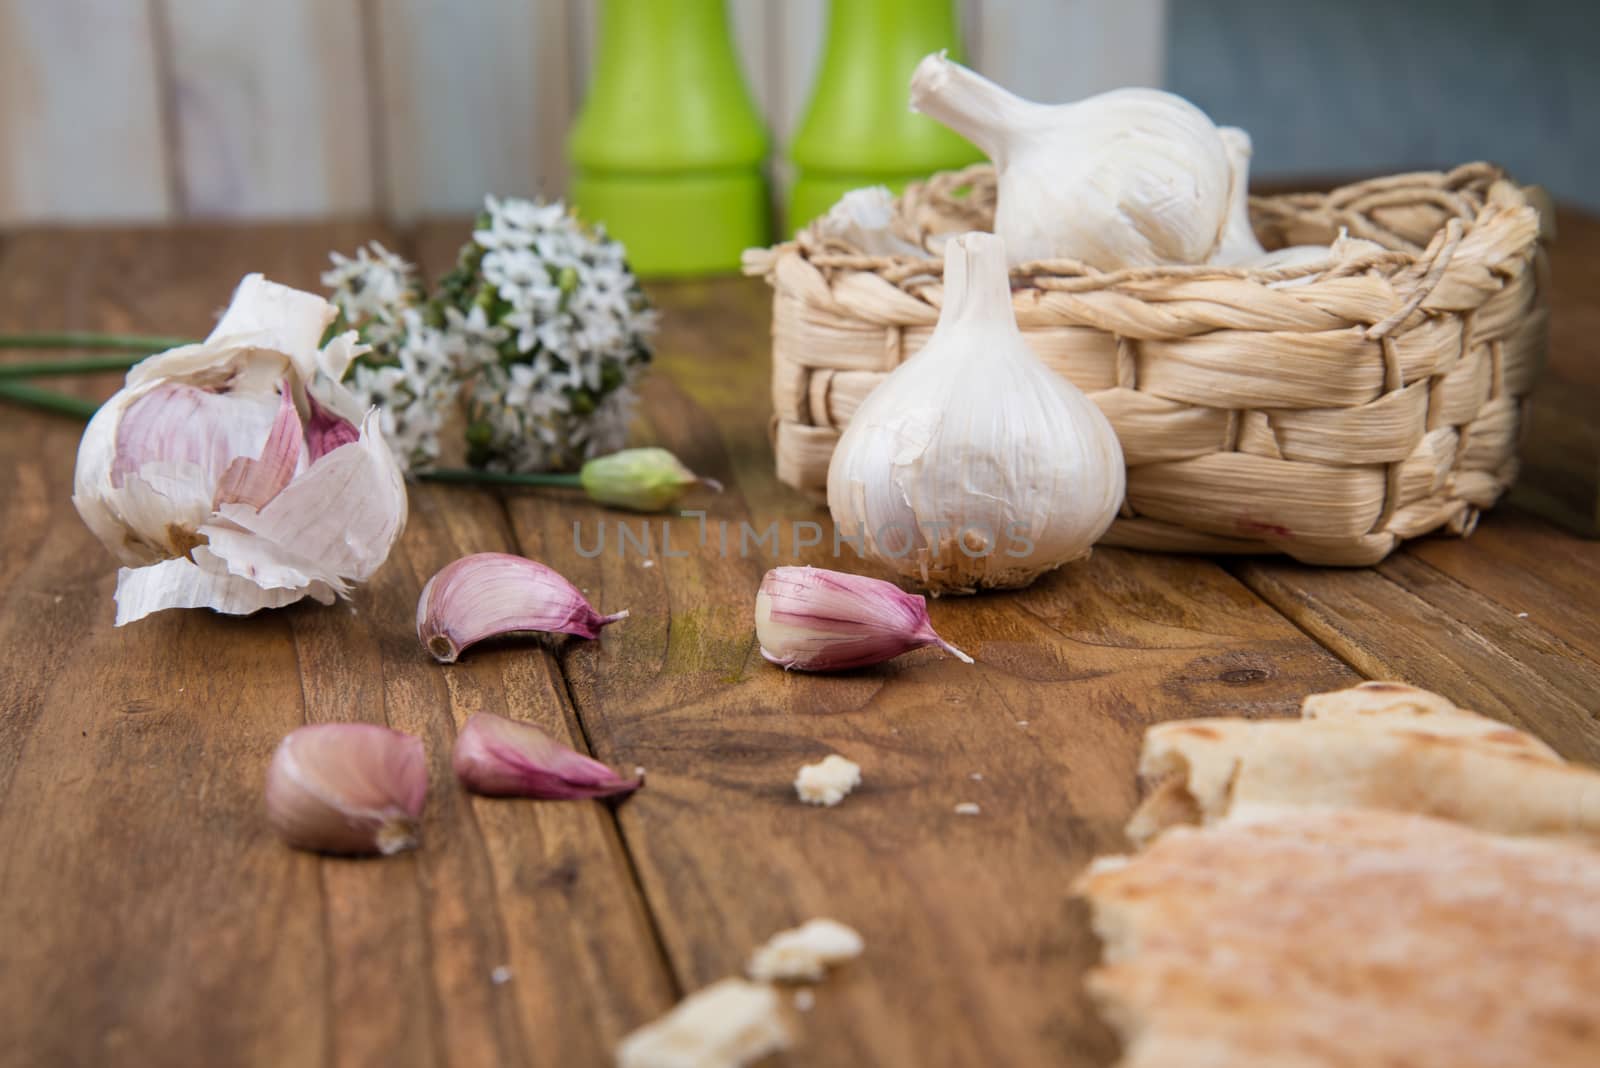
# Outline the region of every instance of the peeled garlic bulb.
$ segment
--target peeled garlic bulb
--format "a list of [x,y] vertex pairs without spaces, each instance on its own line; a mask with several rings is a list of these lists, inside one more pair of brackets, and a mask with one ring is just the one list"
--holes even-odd
[[1125,470],[1119,443],[1107,419],[1084,394],[1045,366],[1026,345],[1013,315],[1003,242],[992,234],[968,233],[946,244],[943,305],[937,326],[927,345],[877,386],[853,416],[831,459],[827,501],[841,537],[859,538],[864,554],[934,593],[1026,585],[1042,573],[1084,555],[1109,526],[1124,496]]
[[1175,94],[1149,89],[1119,89],[1069,104],[1045,105],[1026,101],[938,53],[921,61],[911,81],[911,106],[967,138],[994,161],[999,179],[995,231],[1004,241],[1012,264],[1056,258],[1073,258],[1100,269],[1209,262],[1219,246],[1229,211],[1233,177],[1222,135],[1202,111]]

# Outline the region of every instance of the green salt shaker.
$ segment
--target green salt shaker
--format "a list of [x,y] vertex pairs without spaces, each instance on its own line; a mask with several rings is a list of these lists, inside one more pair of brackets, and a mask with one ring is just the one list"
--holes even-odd
[[736,272],[744,248],[767,244],[770,238],[768,191],[762,168],[768,145],[765,129],[740,74],[723,0],[606,0],[601,14],[597,55],[586,99],[568,141],[573,166],[571,198],[581,219],[601,223],[627,247],[630,265],[640,275],[654,278]]
[[858,187],[883,184],[898,193],[907,182],[982,160],[982,154],[965,140],[932,119],[908,111],[909,82],[917,63],[928,53],[946,49],[954,60],[961,58],[957,21],[953,0],[832,0],[822,61],[810,102],[789,151],[797,176],[790,199],[787,221],[791,233],[831,207],[845,192]]

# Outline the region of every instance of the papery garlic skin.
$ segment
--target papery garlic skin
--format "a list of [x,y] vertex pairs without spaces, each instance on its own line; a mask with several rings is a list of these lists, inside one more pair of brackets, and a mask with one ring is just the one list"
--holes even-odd
[[788,670],[817,671],[845,670],[879,663],[917,648],[936,645],[968,664],[973,659],[943,639],[933,630],[924,597],[906,592],[883,580],[819,568],[787,566],[768,571],[756,596],[755,629],[763,658]]
[[1254,233],[1249,214],[1249,170],[1253,147],[1248,132],[1236,127],[1221,127],[1217,129],[1223,141],[1230,165],[1230,205],[1221,243],[1212,258],[1213,262],[1226,265],[1240,264],[1266,254]]
[[1125,492],[1125,463],[1116,434],[1098,407],[1066,379],[1047,368],[1028,347],[1015,322],[1002,243],[993,234],[969,233],[947,242],[943,302],[937,327],[925,347],[881,382],[854,413],[833,454],[828,475],[828,505],[842,537],[861,537],[866,556],[933,593],[1024,586],[1044,572],[1086,555],[1114,519]]
[[922,59],[911,81],[911,106],[961,134],[989,156],[997,168],[998,198],[995,225],[1013,264],[1067,257],[1100,269],[1208,262],[1219,246],[1229,212],[1232,174],[1222,136],[1204,113],[1180,96],[1152,89],[1117,89],[1070,104],[1046,105],[1023,100],[939,53]]
[[79,445],[73,502],[83,520],[119,561],[117,626],[170,607],[205,607],[235,615],[287,604],[308,596],[327,604],[380,567],[404,527],[407,501],[403,477],[370,412],[365,414],[338,381],[360,349],[352,332],[319,344],[335,310],[320,298],[249,275],[241,282],[225,315],[205,341],[152,356],[130,369],[125,386],[95,413]]
[[487,713],[477,713],[471,717],[457,737],[452,762],[456,776],[470,790],[481,795],[556,800],[615,797],[629,795],[643,785],[643,774],[622,775],[606,765],[563,744],[536,725]]
[[280,741],[267,773],[265,797],[269,823],[294,848],[340,854],[392,854],[417,847],[427,788],[427,768],[421,740],[383,726],[363,723],[329,723],[299,727]]
[[861,254],[877,256],[901,256],[927,259],[929,252],[893,230],[895,214],[893,193],[886,186],[872,186],[848,191],[822,216],[811,223],[809,229],[814,239],[839,242]]
[[416,623],[419,640],[435,659],[452,664],[466,648],[488,638],[522,632],[565,633],[588,639],[595,639],[603,627],[629,616],[626,610],[607,615],[597,613],[577,588],[550,567],[528,558],[501,553],[478,553],[456,560],[435,574],[424,587],[418,601]]

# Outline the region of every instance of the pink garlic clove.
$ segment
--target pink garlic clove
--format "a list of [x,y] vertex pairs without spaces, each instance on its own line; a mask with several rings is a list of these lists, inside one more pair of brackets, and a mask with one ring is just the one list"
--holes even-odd
[[420,641],[438,661],[453,663],[467,647],[488,638],[518,632],[566,633],[593,640],[603,627],[627,617],[627,610],[604,616],[597,613],[577,588],[550,567],[526,558],[502,553],[478,553],[453,562],[432,577],[422,591],[417,608],[417,628]]
[[479,794],[556,800],[609,797],[630,794],[643,784],[642,770],[631,776],[621,775],[608,766],[566,746],[532,723],[515,721],[485,712],[473,715],[458,736],[453,757],[454,771],[465,787]]
[[305,434],[310,460],[314,461],[336,448],[357,441],[361,433],[355,425],[319,403],[308,388],[306,395],[309,413]]
[[924,597],[906,592],[883,580],[812,567],[787,566],[769,570],[756,597],[755,621],[762,656],[785,669],[813,671],[842,670],[876,664],[922,646],[938,646],[968,664],[973,659],[941,638],[932,628]]
[[290,845],[300,849],[339,854],[392,854],[417,847],[427,788],[427,769],[421,740],[383,726],[363,723],[328,723],[299,727],[281,740],[268,769],[265,796],[269,823]]
[[287,486],[294,477],[301,455],[301,424],[295,407],[290,382],[284,381],[278,411],[259,457],[239,456],[231,461],[217,483],[213,497],[213,510],[229,503],[243,503],[259,510]]

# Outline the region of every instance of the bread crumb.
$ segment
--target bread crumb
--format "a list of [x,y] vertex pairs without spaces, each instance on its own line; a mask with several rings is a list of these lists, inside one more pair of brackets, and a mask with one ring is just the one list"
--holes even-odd
[[829,806],[835,806],[861,782],[861,771],[858,765],[838,754],[831,754],[818,763],[803,766],[799,771],[794,784],[799,799],[805,803]]
[[799,927],[779,932],[753,953],[746,969],[751,978],[761,981],[817,980],[822,978],[827,967],[859,956],[865,946],[860,934],[846,925],[830,919],[820,918],[811,920]]
[[688,997],[661,1018],[626,1035],[616,1048],[617,1068],[741,1068],[790,1045],[791,1037],[780,1012],[777,992],[772,986],[728,977]]
[[958,803],[954,808],[954,812],[959,815],[970,816],[980,815],[981,809],[978,803],[971,802]]

